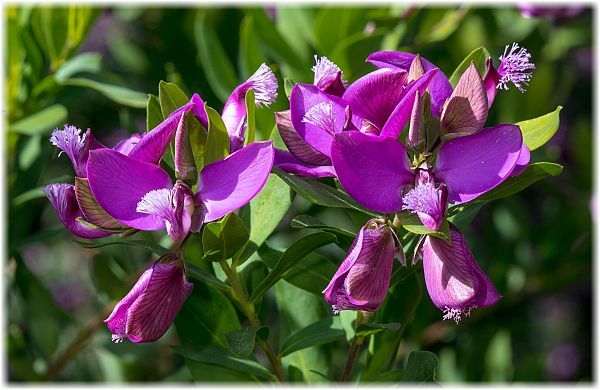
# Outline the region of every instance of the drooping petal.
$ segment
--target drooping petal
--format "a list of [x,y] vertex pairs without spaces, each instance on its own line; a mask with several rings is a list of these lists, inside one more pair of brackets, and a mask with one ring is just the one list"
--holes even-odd
[[113,334],[113,341],[119,342],[126,337],[133,342],[139,343],[155,341],[165,333],[175,318],[181,306],[193,289],[193,285],[186,280],[185,271],[177,255],[173,254],[167,254],[153,264],[145,271],[129,293],[116,305],[111,315],[105,321]]
[[529,149],[524,142],[523,142],[520,153],[514,168],[510,175],[511,177],[520,175],[526,168],[530,160],[530,151]]
[[385,225],[371,220],[362,228],[356,237],[346,257],[333,277],[327,288],[323,291],[326,301],[333,306],[334,313],[343,310],[358,310],[377,311],[386,297],[389,286],[393,261],[396,250],[394,238],[389,228]]
[[286,145],[290,153],[300,162],[309,165],[331,165],[331,161],[330,158],[321,153],[305,142],[298,134],[294,128],[291,121],[290,111],[287,110],[282,112],[276,112],[276,124],[282,139]]
[[392,137],[396,138],[400,135],[405,125],[409,121],[417,92],[421,95],[424,94],[437,73],[440,71],[436,68],[428,71],[424,75],[407,86],[400,97],[400,101],[391,114],[383,127],[380,135]]
[[329,157],[331,152],[331,144],[334,134],[343,131],[346,123],[346,111],[347,103],[343,100],[339,98],[325,93],[315,86],[310,84],[296,84],[293,88],[290,95],[290,114],[292,123],[299,136],[309,145],[325,156]]
[[336,135],[332,147],[332,160],[334,168],[342,186],[355,200],[372,210],[382,213],[396,212],[402,210],[402,191],[405,185],[413,183],[414,176],[409,167],[406,152],[403,145],[395,139],[391,138],[370,136],[356,131],[348,131]]
[[426,237],[422,247],[423,267],[427,289],[430,297],[435,306],[444,311],[444,319],[454,319],[457,323],[463,314],[468,315],[470,309],[478,307],[486,307],[495,304],[501,297],[490,280],[478,266],[462,235],[455,227],[451,225],[451,244],[441,239],[430,236]]
[[206,209],[205,222],[213,221],[243,206],[258,194],[264,185],[270,173],[273,164],[274,156],[273,146],[271,141],[253,143],[231,154],[225,159],[206,165],[200,174],[196,198],[200,198]]
[[102,150],[91,151],[88,163],[88,179],[91,191],[100,206],[111,216],[125,225],[142,230],[159,230],[165,227],[164,221],[158,216],[136,212],[138,202],[150,191],[166,188],[172,188],[171,180],[168,174],[158,166],[131,158],[109,149],[100,149]]
[[[380,68],[397,68],[409,71],[411,65],[416,55],[411,53],[391,51],[381,51],[370,54],[367,58],[367,61]],[[447,77],[440,71],[434,78],[429,86],[432,99],[432,112],[439,117],[445,101],[449,98],[452,93],[453,89]],[[420,58],[426,71],[437,68],[433,63],[422,57]]]
[[186,114],[183,111],[176,114],[172,114],[162,122],[149,132],[145,134],[131,150],[128,155],[130,157],[134,159],[152,164],[158,164],[162,158],[172,140],[182,116]]
[[274,165],[289,173],[310,177],[336,177],[335,172],[332,165],[312,165],[306,164],[296,159],[290,152],[278,149],[275,149]]
[[44,191],[46,195],[55,209],[58,216],[61,221],[70,232],[81,238],[92,239],[105,237],[113,233],[87,227],[75,219],[83,216],[79,208],[75,194],[74,185],[62,183],[60,184],[51,184],[45,187]]
[[314,80],[313,84],[323,91],[329,94],[340,97],[342,96],[346,89],[346,81],[342,79],[343,73],[340,68],[326,57],[318,58],[316,54],[314,57],[316,62],[315,66],[311,67],[314,74]]
[[487,70],[483,80],[486,91],[488,104],[488,110],[492,105],[494,100],[497,93],[498,88],[497,88],[500,78],[500,76],[494,66],[491,58],[488,58],[486,62],[487,66]]
[[402,70],[386,69],[379,69],[368,74],[358,79],[349,86],[343,96],[343,99],[350,105],[353,115],[356,115],[372,123],[380,132],[393,111],[400,101],[404,88],[407,83],[407,72]]
[[460,79],[455,88],[442,113],[441,120],[441,126],[448,132],[467,132],[480,130],[483,126],[487,118],[488,112],[488,98],[480,73],[472,62]]
[[117,151],[127,156],[135,146],[143,138],[144,134],[132,134],[131,136],[120,141],[113,147],[113,150]]
[[268,106],[274,102],[277,98],[277,91],[278,85],[276,77],[268,66],[263,63],[249,79],[234,90],[225,103],[222,114],[223,121],[227,127],[230,137],[236,136],[244,139],[244,123],[246,116],[245,96],[247,91],[252,88],[255,95],[255,102],[258,107],[263,105]]
[[454,138],[441,145],[433,171],[437,181],[446,184],[448,191],[448,202],[453,204],[466,202],[473,199],[497,186],[509,176],[513,169],[521,152],[522,138],[521,132],[518,126],[507,124],[500,124],[471,135]]

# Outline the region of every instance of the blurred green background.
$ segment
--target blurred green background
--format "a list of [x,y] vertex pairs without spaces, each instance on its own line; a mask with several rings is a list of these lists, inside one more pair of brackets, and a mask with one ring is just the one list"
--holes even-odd
[[[374,68],[363,61],[368,54],[381,49],[417,52],[439,66],[448,76],[469,52],[483,44],[497,60],[508,43],[517,42],[531,51],[537,70],[525,95],[514,88],[498,93],[487,123],[512,123],[546,114],[561,104],[561,127],[549,143],[532,153],[532,161],[553,161],[564,165],[563,175],[539,182],[515,196],[493,202],[479,212],[470,225],[462,230],[477,260],[504,297],[492,309],[478,310],[458,325],[443,321],[425,292],[403,336],[397,355],[400,361],[413,349],[433,351],[441,358],[437,378],[440,382],[501,382],[592,381],[592,369],[592,130],[593,10],[584,8],[573,16],[525,18],[514,6],[429,8],[380,5],[368,8],[333,6],[322,7],[292,6],[253,8],[161,8],[157,5],[140,8],[37,7],[5,5],[5,115],[8,197],[8,237],[4,279],[8,298],[7,345],[9,381],[192,381],[193,375],[168,346],[178,342],[174,328],[155,344],[111,343],[109,332],[101,321],[150,260],[146,250],[114,245],[93,250],[81,248],[62,225],[41,190],[49,182],[70,182],[73,174],[67,157],[57,158],[57,149],[47,141],[53,128],[69,123],[83,129],[92,128],[98,140],[109,146],[128,133],[145,131],[147,93],[157,94],[160,79],[178,84],[189,96],[196,91],[212,106],[219,110],[231,90],[265,61],[275,72],[280,82],[279,100],[270,109],[257,110],[258,137],[266,138],[274,124],[273,112],[288,108],[282,77],[298,82],[312,82],[313,55],[326,56],[342,68],[346,79],[352,81]],[[299,234],[288,227],[291,217],[305,212],[357,231],[349,218],[297,198],[270,242],[282,248]],[[163,234],[144,232],[145,238],[159,240]],[[73,359],[63,360],[61,353],[70,347]],[[337,264],[344,253],[330,253]],[[343,355],[334,354],[332,359],[343,361]]]

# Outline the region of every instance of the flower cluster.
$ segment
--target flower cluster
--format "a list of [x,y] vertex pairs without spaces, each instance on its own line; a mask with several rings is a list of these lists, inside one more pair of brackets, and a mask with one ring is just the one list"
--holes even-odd
[[[500,67],[496,70],[489,58],[487,74],[483,78],[473,63],[467,67],[454,88],[444,74],[434,64],[416,54],[385,51],[371,54],[366,60],[379,68],[346,86],[341,83],[342,70],[325,58],[317,61],[314,84],[296,84],[290,94],[290,111],[278,113],[278,127],[289,152],[276,150],[275,164],[287,172],[313,177],[336,176],[344,190],[363,206],[383,215],[387,219],[371,220],[360,230],[340,267],[323,293],[335,314],[341,310],[377,311],[387,295],[394,256],[406,265],[402,246],[393,230],[398,227],[392,221],[415,214],[429,233],[445,232],[446,238],[428,233],[420,237],[412,264],[422,258],[427,289],[434,304],[445,313],[443,318],[458,321],[473,308],[493,305],[501,298],[489,278],[480,269],[459,230],[447,221],[447,206],[468,202],[488,192],[509,177],[520,174],[529,161],[530,154],[518,126],[506,124],[484,127],[496,91],[511,82],[521,91],[531,77],[530,53],[515,44],[500,57]],[[408,134],[401,137],[405,126]]]

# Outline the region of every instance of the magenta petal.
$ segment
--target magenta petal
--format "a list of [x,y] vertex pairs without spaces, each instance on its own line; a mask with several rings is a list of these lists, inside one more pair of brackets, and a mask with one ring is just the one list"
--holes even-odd
[[488,110],[492,105],[494,100],[497,93],[497,88],[500,80],[500,76],[494,66],[491,58],[488,58],[486,64],[487,62],[487,70],[483,80],[484,86],[486,91],[488,106]]
[[293,156],[302,163],[309,165],[331,165],[331,161],[330,158],[321,153],[305,142],[298,134],[294,128],[291,121],[290,110],[276,113],[276,124],[282,139]]
[[90,157],[88,163],[88,177],[90,188],[99,205],[110,215],[125,225],[142,230],[159,230],[165,227],[164,220],[157,216],[137,212],[136,208],[141,199],[150,191],[167,188],[172,188],[171,180],[168,174],[158,166],[141,161],[136,160],[109,149],[90,151]]
[[352,113],[374,124],[377,128],[380,131],[399,102],[407,82],[407,72],[402,70],[386,69],[379,69],[368,74],[358,79],[349,86],[343,96],[343,98],[351,107]]
[[204,221],[209,222],[217,219],[232,211],[236,210],[246,204],[260,192],[268,177],[272,168],[274,157],[273,145],[271,141],[251,143],[242,149],[231,154],[225,159],[206,165],[200,174],[197,193],[196,197],[200,197],[207,210]]
[[132,134],[131,136],[120,141],[115,145],[112,149],[125,155],[128,155],[131,151],[140,141],[143,138],[144,134]]
[[346,89],[345,82],[342,77],[343,73],[339,67],[332,62],[326,57],[319,58],[315,55],[316,64],[312,68],[314,75],[314,79],[313,84],[323,91],[329,94],[340,97],[342,96]]
[[312,165],[306,164],[296,159],[292,154],[287,151],[275,149],[274,165],[289,173],[310,177],[335,177],[336,175],[332,165]]
[[441,145],[433,171],[438,182],[446,183],[448,191],[448,203],[462,203],[473,199],[497,186],[509,176],[513,169],[521,152],[522,140],[521,132],[518,126],[507,124],[501,124],[494,127],[484,129],[477,133],[452,139]]
[[478,266],[462,235],[455,227],[451,225],[451,244],[441,239],[430,236],[426,237],[422,248],[423,262],[423,267],[427,289],[431,299],[435,306],[445,311],[445,319],[452,318],[456,320],[460,320],[460,315],[472,308],[490,306],[496,303],[501,297],[490,280]]
[[171,115],[144,136],[132,149],[128,156],[137,160],[153,164],[158,164],[164,154],[169,146],[174,135],[182,115],[185,115],[185,112],[181,112],[174,115]]
[[108,236],[112,233],[87,227],[76,220],[79,217],[83,217],[75,195],[74,186],[70,184],[51,184],[45,187],[44,191],[46,195],[55,209],[58,216],[61,221],[69,231],[79,237],[89,239],[94,239]]
[[530,151],[529,149],[524,142],[523,142],[521,150],[518,158],[514,168],[510,176],[516,176],[521,174],[526,168],[530,160]]
[[302,139],[309,145],[325,156],[329,157],[331,152],[331,144],[334,134],[343,131],[346,121],[346,111],[347,103],[340,98],[322,92],[318,87],[308,84],[296,84],[293,88],[290,95],[290,110],[291,120],[294,128]]
[[[408,72],[413,61],[416,55],[411,53],[391,51],[380,51],[371,54],[367,57],[367,61],[380,68],[397,68],[402,69]],[[429,86],[432,100],[432,112],[437,116],[439,116],[445,101],[452,93],[453,89],[447,77],[440,71],[434,78]],[[420,58],[426,71],[437,68],[434,64],[421,56]]]
[[381,225],[371,220],[362,228],[356,237],[346,257],[333,277],[329,284],[323,292],[327,302],[333,306],[334,311],[349,309],[356,310],[377,311],[386,297],[389,286],[393,261],[395,254],[395,241],[389,228],[385,225]]
[[191,293],[194,286],[186,280],[185,272],[181,263],[174,261],[164,263],[159,260],[151,265],[142,275],[132,289],[115,307],[109,318],[105,321],[113,334],[113,340],[118,341],[125,337],[136,343],[155,341],[165,333],[175,318],[183,303]]
[[357,131],[349,131],[336,135],[332,147],[332,163],[342,186],[354,199],[370,209],[382,213],[390,213],[400,211],[402,207],[402,192],[405,185],[413,183],[414,176],[409,167],[406,152],[403,145],[395,139],[384,137],[370,136]]
[[429,71],[407,86],[400,98],[400,101],[391,114],[382,129],[380,135],[384,136],[388,136],[396,138],[400,135],[404,127],[409,120],[412,112],[415,99],[417,92],[422,95],[426,91],[432,80],[439,71],[437,68]]

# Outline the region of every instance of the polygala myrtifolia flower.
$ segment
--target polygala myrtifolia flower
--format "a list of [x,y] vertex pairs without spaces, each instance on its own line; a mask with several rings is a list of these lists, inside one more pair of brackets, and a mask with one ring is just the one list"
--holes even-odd
[[393,260],[397,254],[400,261],[405,263],[404,253],[392,229],[383,220],[373,219],[365,224],[355,238],[353,243],[342,263],[323,293],[327,302],[332,305],[333,313],[337,314],[342,310],[352,310],[377,311],[386,297],[390,282]]
[[113,335],[111,339],[117,343],[126,338],[136,343],[152,342],[163,336],[174,320],[181,306],[193,290],[193,285],[187,281],[183,262],[179,253],[168,253],[160,258],[144,271],[129,293],[115,306],[109,317],[105,321]]
[[[408,118],[416,95],[425,91],[437,73],[438,69],[426,69],[420,62],[420,57],[416,57],[412,69],[380,69],[367,74],[345,88],[341,78],[341,72],[337,66],[325,58],[317,61],[314,84],[295,84],[290,95],[290,110],[277,114],[277,126],[289,152],[276,151],[276,165],[291,173],[315,177],[336,176],[331,164],[331,144],[335,134],[349,130],[356,130],[376,136],[387,134]],[[337,85],[333,89],[327,87]]]
[[[472,200],[494,188],[510,176],[521,163],[523,139],[519,126],[504,124],[483,128],[487,114],[487,101],[481,77],[472,64],[465,72],[443,107],[435,137],[435,141],[427,142],[431,149],[413,154],[413,163],[409,163],[407,151],[397,137],[373,137],[358,131],[349,131],[336,134],[331,149],[331,158],[341,185],[353,198],[371,210],[385,214],[407,212],[416,214],[427,229],[433,231],[440,229],[444,221],[448,204],[460,204]],[[496,302],[499,296],[491,283],[476,264],[461,235],[455,227],[450,226],[451,243],[428,235],[422,246],[427,289],[435,304],[446,313],[444,318],[460,319],[460,315],[474,307],[488,306]],[[412,120],[410,126],[417,126],[420,120]]]

